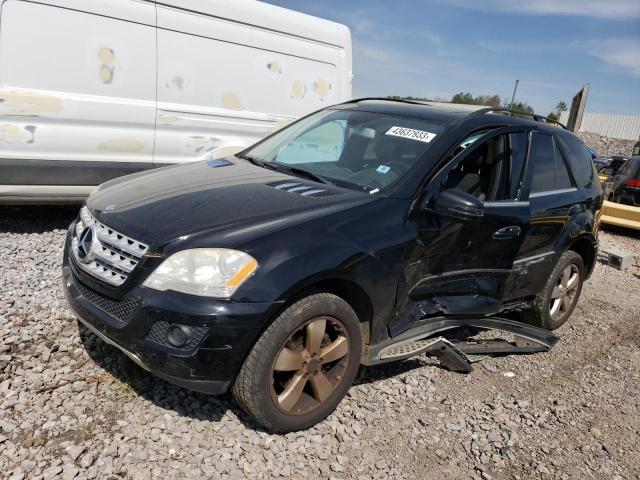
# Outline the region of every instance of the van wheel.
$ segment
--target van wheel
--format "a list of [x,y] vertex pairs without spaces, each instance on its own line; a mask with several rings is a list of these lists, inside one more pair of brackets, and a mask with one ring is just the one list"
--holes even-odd
[[573,251],[565,251],[560,258],[544,288],[533,300],[531,309],[520,313],[522,320],[533,325],[552,330],[559,328],[568,320],[579,298],[584,280],[584,264],[581,256]]
[[334,411],[353,382],[360,364],[361,344],[360,324],[357,316],[348,303],[333,294],[319,293],[304,298],[295,303],[278,316],[257,341],[245,361],[232,387],[233,396],[241,407],[258,422],[271,431],[285,432],[305,429],[321,421]]

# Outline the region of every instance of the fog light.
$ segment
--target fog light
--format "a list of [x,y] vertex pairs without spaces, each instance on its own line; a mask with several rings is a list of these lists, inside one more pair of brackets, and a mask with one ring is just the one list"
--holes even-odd
[[181,348],[185,346],[189,341],[191,337],[191,330],[189,327],[181,325],[172,325],[168,330],[167,335],[167,339],[169,343],[173,346],[177,348]]

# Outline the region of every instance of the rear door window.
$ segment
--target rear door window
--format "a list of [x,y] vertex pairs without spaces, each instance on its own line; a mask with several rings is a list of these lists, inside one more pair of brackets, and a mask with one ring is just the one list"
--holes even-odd
[[531,154],[533,170],[533,175],[531,189],[531,193],[538,193],[555,190],[555,160],[553,139],[550,135],[540,134],[534,134]]
[[533,141],[531,153],[533,172],[531,191],[532,194],[541,194],[574,187],[574,184],[568,171],[565,159],[560,151],[555,145],[553,136],[542,133],[535,133],[533,136]]
[[555,150],[555,189],[564,189],[571,188],[573,185],[571,180],[570,175],[567,169],[567,164],[565,159],[561,152],[556,143]]

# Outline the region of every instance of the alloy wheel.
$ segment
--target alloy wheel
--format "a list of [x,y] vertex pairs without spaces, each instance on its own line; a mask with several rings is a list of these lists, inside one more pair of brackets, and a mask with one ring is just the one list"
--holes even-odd
[[577,299],[577,293],[580,282],[580,273],[577,265],[571,264],[566,267],[562,272],[551,294],[550,311],[551,318],[555,321],[561,320],[570,312],[573,305]]
[[291,334],[280,350],[273,364],[272,371],[273,382],[271,392],[275,405],[283,412],[290,415],[301,415],[306,414],[322,405],[342,382],[350,359],[349,336],[343,324],[337,319],[323,316],[315,318],[300,327]]

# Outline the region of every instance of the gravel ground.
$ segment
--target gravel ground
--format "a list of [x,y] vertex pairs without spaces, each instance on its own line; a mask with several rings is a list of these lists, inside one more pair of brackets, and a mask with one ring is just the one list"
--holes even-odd
[[385,478],[490,479],[568,478],[631,479],[640,476],[640,335],[639,330],[640,236],[628,231],[608,231],[602,234],[601,244],[621,247],[636,254],[636,266],[623,272],[599,264],[586,288],[570,323],[558,331],[562,341],[550,353],[483,359],[472,374],[461,375],[439,368],[434,360],[422,357],[375,368],[363,368],[345,400],[328,420],[307,431],[282,436],[265,433],[249,420],[228,397],[209,397],[177,388],[142,371],[119,352],[78,327],[64,300],[59,278],[64,232],[75,214],[74,208],[0,208],[0,477],[14,479],[272,478]]

